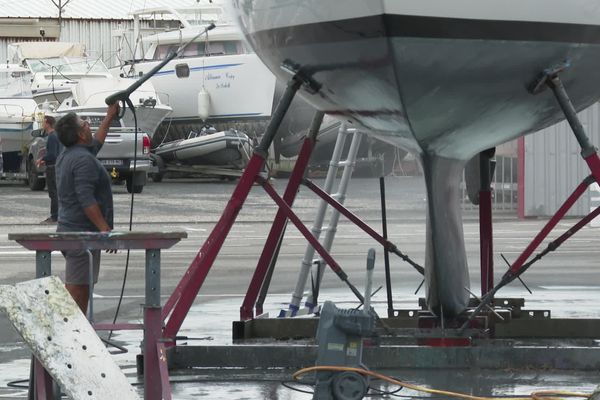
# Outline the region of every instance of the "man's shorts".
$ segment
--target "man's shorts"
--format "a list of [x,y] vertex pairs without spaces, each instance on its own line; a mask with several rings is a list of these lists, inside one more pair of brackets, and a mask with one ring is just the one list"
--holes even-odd
[[[66,260],[66,270],[65,283],[77,285],[89,285],[90,261],[88,252],[83,250],[72,250],[63,252]],[[91,250],[93,258],[93,272],[94,284],[96,284],[98,280],[100,260],[100,250]]]

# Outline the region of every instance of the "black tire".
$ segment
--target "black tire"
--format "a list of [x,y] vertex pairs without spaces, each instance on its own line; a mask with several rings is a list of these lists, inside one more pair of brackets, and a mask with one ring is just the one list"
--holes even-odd
[[41,191],[45,189],[46,183],[45,179],[38,176],[38,173],[33,160],[29,160],[28,163],[27,173],[28,179],[27,178],[29,188],[33,191]]
[[153,173],[151,174],[151,178],[153,182],[158,183],[162,181],[164,177],[164,174],[159,172],[155,173]]
[[129,176],[126,180],[126,185],[128,193],[133,193],[137,194],[142,193],[144,186],[145,185],[133,185],[133,176]]
[[165,169],[165,165],[164,160],[160,156],[155,154],[151,154],[150,156],[152,163],[158,170],[158,172],[154,173],[151,174],[151,177],[152,181],[157,183],[162,181],[164,177]]

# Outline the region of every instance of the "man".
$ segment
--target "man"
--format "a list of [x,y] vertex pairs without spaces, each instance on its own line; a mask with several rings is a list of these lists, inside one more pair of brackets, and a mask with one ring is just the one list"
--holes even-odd
[[[111,179],[106,170],[95,157],[104,142],[112,120],[118,116],[119,106],[115,104],[108,108],[107,114],[93,137],[88,121],[84,121],[74,113],[69,113],[58,120],[55,128],[59,139],[66,148],[59,156],[56,163],[56,170],[59,208],[57,232],[109,232],[113,226],[113,203],[111,185]],[[87,312],[89,293],[89,259],[87,251],[65,251],[64,255],[66,260],[66,288],[74,299],[84,314]],[[93,250],[93,282],[97,282],[99,272],[100,254],[99,250]]]
[[36,162],[38,169],[44,165],[46,166],[46,182],[48,190],[48,194],[50,199],[50,217],[40,223],[43,224],[56,224],[58,217],[58,203],[56,181],[55,165],[57,157],[64,148],[54,131],[55,118],[51,116],[44,116],[43,129],[47,136],[46,150],[46,154]]

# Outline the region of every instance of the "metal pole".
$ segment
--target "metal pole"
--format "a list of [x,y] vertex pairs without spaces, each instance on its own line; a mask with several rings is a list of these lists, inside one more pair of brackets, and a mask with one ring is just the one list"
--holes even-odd
[[145,274],[145,294],[144,317],[144,343],[143,347],[144,351],[143,359],[144,371],[144,400],[162,400],[162,386],[157,345],[161,337],[161,330],[162,324],[161,315],[160,292],[160,249],[146,249]]
[[[30,377],[28,393],[28,399],[45,400],[54,399],[53,384],[52,379],[41,364],[33,354],[30,369]],[[36,278],[41,278],[51,276],[51,251],[36,250]]]
[[597,183],[600,183],[600,157],[598,157],[597,150],[591,143],[585,132],[584,128],[580,121],[563,84],[557,73],[546,84],[551,87],[559,104],[569,123],[581,148],[582,148],[581,153]]
[[[394,312],[392,292],[391,281],[390,263],[389,256],[389,250],[384,245],[384,262],[387,298],[387,310],[388,318],[394,317]],[[385,183],[385,179],[382,175],[379,179],[380,187],[381,208],[382,216],[382,235],[383,239],[387,241],[388,237],[387,232],[387,217],[386,204]]]
[[94,280],[93,271],[94,267],[93,262],[93,254],[89,249],[85,251],[88,255],[89,267],[89,278],[88,283],[89,281],[88,306],[88,313],[87,317],[89,322],[93,325],[93,318],[94,314],[93,307],[93,300]]
[[585,157],[591,153],[589,152],[595,152],[595,149],[589,140],[581,123],[577,115],[577,113],[569,97],[563,84],[558,75],[554,75],[547,83],[553,91],[558,102],[568,122],[571,127],[582,150],[581,154]]
[[494,287],[493,270],[493,245],[492,218],[491,173],[491,163],[490,150],[479,153],[480,175],[479,210],[480,230],[480,259],[481,281],[481,296],[485,296]]
[[371,248],[368,252],[367,260],[366,273],[366,281],[364,297],[364,306],[363,310],[366,315],[370,315],[372,285],[374,268],[375,260],[375,250]]

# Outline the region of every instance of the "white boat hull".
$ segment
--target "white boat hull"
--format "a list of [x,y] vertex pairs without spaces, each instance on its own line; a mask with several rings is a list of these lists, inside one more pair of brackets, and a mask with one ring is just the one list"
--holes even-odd
[[[171,112],[171,108],[163,105],[158,105],[154,107],[137,107],[135,108],[138,130],[140,132],[147,133],[151,139],[158,127],[162,122]],[[70,111],[83,114],[90,113],[98,113],[105,114],[107,110],[106,106],[102,107],[87,107],[74,107],[64,108],[60,110],[61,113],[70,112]],[[123,125],[127,127],[134,128],[135,121],[131,111],[128,107],[123,117]]]
[[0,152],[2,153],[4,170],[18,171],[21,163],[22,151],[32,139],[31,132],[34,127],[34,121],[35,103],[33,99],[29,98],[0,98]]
[[[156,89],[162,103],[171,106],[174,112],[168,118],[177,121],[200,121],[198,95],[200,91],[204,90],[208,93],[210,100],[208,121],[223,120],[234,120],[258,118],[268,118],[271,114],[275,84],[275,77],[255,54],[241,54],[235,55],[203,57],[176,59],[170,62],[150,80]],[[175,71],[175,65],[184,63],[188,64],[191,75],[187,78],[177,78]],[[135,73],[146,73],[159,63],[155,62],[140,62],[135,65]],[[117,75],[123,71],[119,69],[112,69],[113,74]]]
[[192,165],[211,165],[243,167],[248,158],[251,150],[251,145],[249,137],[241,132],[231,131],[224,131],[192,138],[179,140],[164,144],[158,147],[154,150],[155,154],[161,156],[165,162],[175,162]]
[[[127,79],[109,77],[102,79],[81,79],[72,89],[72,96],[64,100],[57,109],[58,113],[74,112],[79,113],[106,113],[107,107],[104,99],[117,91],[126,89],[130,85],[131,81]],[[172,111],[171,107],[159,101],[155,89],[151,83],[147,82],[130,95],[130,99],[135,108],[138,129],[152,137],[160,124]],[[135,121],[131,110],[128,106],[122,119],[125,126],[134,128]],[[143,104],[149,101],[148,105]]]
[[535,97],[526,90],[540,72],[567,59],[572,65],[561,76],[576,109],[581,110],[598,100],[600,92],[600,3],[594,0],[538,0],[501,2],[489,0],[405,0],[401,1],[319,0],[281,2],[273,0],[258,0],[252,3],[235,2],[242,26],[254,48],[271,70],[286,81],[291,77],[279,67],[286,60],[307,71],[322,86],[318,94],[301,93],[316,108],[351,121],[380,139],[418,154],[422,160],[428,192],[428,228],[425,266],[428,304],[433,311],[447,316],[460,313],[468,303],[469,279],[460,212],[459,183],[465,162],[479,152],[524,134],[536,131],[564,118],[550,90]]

